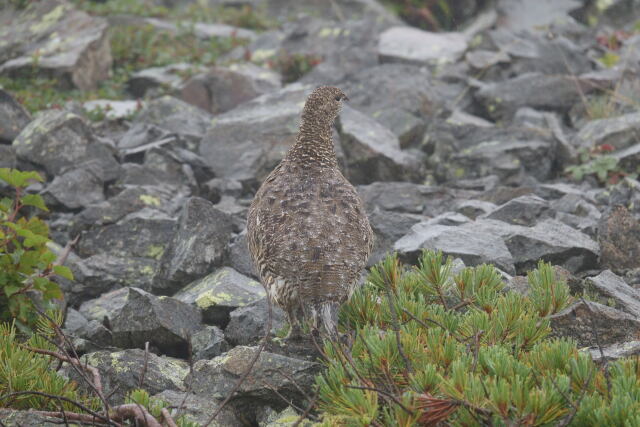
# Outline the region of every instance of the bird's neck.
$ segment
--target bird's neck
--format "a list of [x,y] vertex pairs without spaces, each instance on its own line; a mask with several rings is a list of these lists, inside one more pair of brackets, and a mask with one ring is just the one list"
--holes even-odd
[[337,160],[332,135],[332,123],[327,124],[315,122],[308,122],[303,120],[296,141],[287,154],[288,159],[304,165],[315,166],[333,167],[337,166]]

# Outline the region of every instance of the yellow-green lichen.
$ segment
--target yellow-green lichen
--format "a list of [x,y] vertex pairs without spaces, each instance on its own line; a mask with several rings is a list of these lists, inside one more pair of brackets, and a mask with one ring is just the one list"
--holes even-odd
[[217,293],[213,290],[209,290],[196,298],[195,302],[198,307],[202,309],[206,309],[206,308],[224,303],[228,303],[232,301],[233,297],[231,294],[224,292]]
[[140,195],[139,198],[145,205],[157,207],[161,205],[161,200],[157,197],[149,195]]
[[147,251],[147,256],[158,260],[162,257],[165,248],[163,246],[159,245],[150,245]]
[[59,5],[53,9],[48,13],[42,16],[41,20],[39,22],[32,24],[29,28],[31,32],[36,33],[40,33],[45,31],[51,26],[57,22],[62,18],[65,13],[66,9],[66,5]]

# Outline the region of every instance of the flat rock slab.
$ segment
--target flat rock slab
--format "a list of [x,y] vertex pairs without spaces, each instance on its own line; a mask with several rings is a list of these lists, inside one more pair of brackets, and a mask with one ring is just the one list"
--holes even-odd
[[229,313],[239,307],[245,306],[260,299],[266,295],[264,289],[260,283],[239,273],[230,267],[224,267],[190,284],[175,294],[174,298],[198,308],[202,311],[204,322],[224,328],[229,321]]
[[378,52],[381,62],[403,62],[419,64],[436,64],[456,61],[463,55],[467,48],[467,37],[462,33],[451,32],[447,33],[437,33],[424,31],[413,27],[398,26],[389,28],[380,35],[378,47]]
[[484,263],[494,263],[497,267],[510,274],[516,274],[512,256],[504,242],[499,236],[471,227],[463,227],[440,225],[433,225],[428,222],[423,222],[413,226],[410,232],[395,243],[394,250],[398,251],[402,257],[412,262],[416,261],[423,249],[441,250],[446,254],[461,258],[466,265],[478,265]]
[[606,346],[636,340],[640,337],[640,321],[637,317],[604,305],[587,301],[580,301],[560,312],[550,316],[552,332],[554,336],[565,337],[570,337],[576,340],[579,347],[597,347],[598,343],[602,346]]
[[588,149],[605,144],[610,145],[613,149],[618,150],[634,145],[638,140],[637,134],[640,127],[640,113],[633,113],[614,117],[588,121],[579,131],[573,139],[574,145]]
[[[265,403],[274,402],[281,403],[280,398],[271,388],[288,398],[298,400],[302,397],[296,387],[300,387],[304,390],[310,390],[313,384],[315,375],[320,372],[320,364],[263,351],[258,358],[251,372],[234,396],[234,400],[243,399],[251,399],[255,405],[256,400]],[[237,346],[224,355],[210,360],[202,360],[195,363],[193,367],[193,373],[187,377],[187,381],[191,381],[192,391],[198,395],[219,399],[226,397],[238,380],[245,372],[259,347]],[[286,375],[281,374],[279,370],[283,371]]]
[[640,319],[640,292],[630,286],[620,277],[609,270],[606,270],[596,276],[587,278],[585,282],[585,286],[589,292],[596,292],[607,303],[614,302],[615,307]]
[[144,348],[147,340],[156,351],[175,356],[186,356],[188,352],[188,338],[202,327],[200,314],[197,309],[176,299],[167,297],[157,297],[141,289],[129,287],[105,294],[94,300],[87,301],[81,305],[79,311],[88,318],[103,321],[106,316],[113,338],[113,344],[118,347],[125,348]]
[[16,77],[28,70],[34,69],[40,74],[57,77],[67,88],[75,87],[82,90],[91,90],[96,88],[98,82],[109,77],[112,60],[107,32],[108,24],[104,18],[91,16],[81,11],[75,10],[69,3],[57,0],[42,2],[29,2],[27,7],[22,10],[7,8],[0,11],[0,74],[8,74]]

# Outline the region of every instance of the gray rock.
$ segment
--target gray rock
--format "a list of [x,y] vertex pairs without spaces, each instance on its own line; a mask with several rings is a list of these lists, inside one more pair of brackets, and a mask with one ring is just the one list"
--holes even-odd
[[544,218],[550,216],[549,203],[545,200],[535,195],[524,195],[511,200],[498,207],[490,213],[485,216],[485,218],[497,220],[516,225],[533,226],[540,218]]
[[534,4],[524,0],[499,0],[497,5],[499,13],[502,17],[501,23],[506,27],[515,30],[532,30],[545,27],[557,20],[565,20],[570,19],[569,12],[576,10],[582,6],[581,2],[577,0],[540,0]]
[[461,258],[466,265],[478,265],[484,263],[492,263],[509,274],[515,274],[514,260],[506,245],[500,237],[476,228],[472,223],[470,227],[461,226],[461,227],[431,224],[426,221],[413,226],[410,232],[395,243],[394,250],[398,251],[403,259],[409,262],[415,263],[423,249],[440,250],[446,254]]
[[640,222],[623,206],[617,206],[612,211],[605,215],[603,215],[599,225],[598,240],[601,248],[600,261],[603,267],[609,268],[615,272],[621,273],[628,269],[640,268]]
[[81,328],[88,324],[88,320],[78,311],[74,309],[69,307],[66,312],[63,327],[64,332],[68,334],[73,334]]
[[509,119],[513,117],[518,109],[522,107],[529,107],[542,110],[567,111],[575,102],[579,100],[582,95],[594,89],[575,77],[564,75],[546,75],[539,73],[526,73],[508,80],[489,84],[476,92],[476,98],[482,103],[489,115],[495,119]]
[[3,123],[0,127],[0,142],[4,142],[11,143],[24,127],[28,124],[31,119],[29,114],[24,107],[12,97],[10,93],[0,88],[0,123]]
[[[189,370],[187,363],[182,360],[164,356],[158,356],[151,352],[145,355],[145,351],[140,349],[130,349],[116,352],[100,351],[81,356],[81,361],[97,368],[101,375],[104,393],[109,399],[111,404],[124,404],[124,397],[129,391],[140,388],[140,379],[143,372],[145,377],[141,387],[151,394],[155,394],[166,390],[179,391],[185,391],[184,380]],[[83,390],[87,388],[83,381],[79,380],[74,370],[68,369],[70,376],[78,382]]]
[[455,62],[463,55],[467,48],[467,37],[462,33],[451,32],[447,33],[436,33],[424,31],[413,27],[403,26],[389,28],[379,36],[378,52],[381,62],[402,62],[434,65],[449,62]]
[[190,284],[175,294],[174,298],[185,303],[190,304],[201,310],[204,322],[224,328],[229,321],[229,313],[239,307],[245,306],[265,296],[265,291],[260,283],[248,277],[241,274],[229,267],[223,267],[204,277]]
[[368,184],[375,181],[396,181],[404,179],[417,179],[420,174],[420,164],[414,157],[400,150],[400,143],[393,133],[369,117],[345,105],[340,117],[340,128],[341,140],[347,163],[347,177],[354,184]]
[[393,250],[394,244],[396,241],[409,232],[412,226],[421,221],[424,217],[413,214],[382,210],[378,208],[368,214],[370,223],[375,235],[374,242],[374,248],[367,262],[369,266],[374,265],[386,257],[389,252]]
[[374,116],[375,120],[396,135],[400,144],[400,148],[406,148],[418,144],[422,138],[426,129],[425,122],[421,119],[403,110],[393,110],[384,110]]
[[[228,38],[246,40],[252,40],[257,37],[256,33],[249,29],[216,23],[194,22],[189,22],[189,26],[195,36],[200,39],[207,40],[214,38]],[[159,29],[179,34],[183,29],[176,23],[155,18],[146,18],[145,22]]]
[[[194,422],[198,425],[205,425],[209,419],[218,408],[220,404],[208,398],[189,393],[181,392],[173,390],[165,390],[153,396],[153,397],[161,399],[169,404],[170,408],[180,408],[180,414],[185,414],[188,420]],[[242,423],[230,406],[225,406],[220,412],[215,419],[210,425],[213,427],[243,427],[247,425]]]
[[55,177],[53,181],[47,187],[42,194],[48,206],[61,206],[68,209],[76,209],[86,207],[94,203],[100,202],[105,199],[103,190],[104,184],[101,179],[90,170],[85,168],[81,168],[71,170]]
[[369,185],[358,186],[357,190],[365,205],[368,212],[372,212],[377,207],[383,210],[419,214],[423,214],[433,216],[445,212],[453,203],[455,196],[440,187],[435,187],[405,182],[377,182]]
[[506,63],[510,62],[510,57],[504,50],[496,51],[491,51],[482,49],[478,49],[466,53],[465,58],[468,64],[474,68],[482,70],[487,69],[492,66],[501,63]]
[[156,259],[133,257],[123,257],[115,256],[104,253],[100,253],[68,264],[74,275],[74,281],[67,281],[60,278],[65,297],[69,303],[75,305],[110,291],[130,286],[146,290],[150,290],[156,268]]
[[148,185],[126,186],[122,191],[106,200],[90,206],[74,216],[72,220],[72,235],[87,229],[116,223],[128,215],[146,208],[153,208],[172,216],[184,202],[185,194],[178,189],[172,186],[159,184],[161,185]]
[[628,342],[636,339],[640,333],[640,321],[636,317],[610,307],[589,301],[580,301],[560,312],[550,316],[552,335],[563,337],[570,337],[577,341],[578,347],[596,347],[597,345],[606,346],[623,342]]
[[[225,331],[226,336],[230,343],[234,345],[249,345],[258,343],[258,341],[265,337],[266,327],[268,320],[268,304],[266,298],[262,298],[243,307],[237,308],[230,313],[230,319]],[[284,328],[287,324],[284,313],[281,308],[276,305],[272,304],[272,322],[271,335],[272,337]]]
[[481,200],[470,199],[472,200],[461,200],[456,203],[455,207],[455,211],[462,214],[471,219],[475,219],[479,216],[485,216],[496,210],[497,206],[493,203]]
[[162,218],[160,212],[147,211],[152,213],[159,219],[147,218],[139,211],[124,218],[116,223],[93,229],[84,232],[78,245],[78,254],[83,257],[104,253],[120,257],[145,258],[159,260],[166,249],[173,235],[176,222],[171,219]]
[[118,170],[117,163],[106,147],[96,142],[93,133],[83,119],[72,113],[62,110],[48,110],[41,113],[23,129],[13,142],[13,146],[19,159],[44,167],[49,175],[57,175],[72,167],[78,167],[82,162],[94,161],[97,163],[91,163],[95,173],[104,181],[112,180],[117,176]]
[[0,144],[0,167],[15,168],[16,166],[17,158],[15,152],[14,146],[4,145]]
[[218,209],[209,201],[198,197],[191,197],[185,203],[178,221],[177,228],[159,262],[159,267],[153,285],[154,292],[167,295],[172,294],[190,282],[205,275],[215,267],[219,266],[227,251],[232,229],[231,219],[228,215]]
[[79,311],[89,318],[101,321],[106,315],[113,337],[113,345],[123,348],[144,348],[147,341],[158,351],[169,355],[186,357],[188,350],[188,343],[189,337],[202,327],[200,322],[201,316],[197,309],[174,298],[164,297],[157,297],[141,289],[128,287],[104,294],[97,299],[85,302],[81,306]]
[[497,175],[501,181],[521,185],[525,174],[534,176],[537,180],[544,180],[551,177],[553,173],[553,160],[554,156],[552,143],[541,138],[536,140],[513,140],[509,141],[493,140],[486,140],[452,155],[448,162],[440,166],[447,179],[471,179],[491,175]]
[[56,427],[60,425],[60,418],[54,417],[49,417],[32,411],[22,410],[6,409],[2,408],[0,411],[0,420],[6,427]]
[[190,141],[199,142],[207,130],[211,123],[211,115],[207,112],[190,104],[170,96],[163,96],[148,103],[134,119],[134,123],[142,123],[154,125],[167,132],[179,135],[186,138]]
[[640,355],[640,341],[634,340],[636,341],[632,341],[621,343],[616,343],[606,347],[602,348],[602,354],[600,348],[594,347],[589,348],[589,351],[594,362],[602,364],[608,361],[614,361],[623,358],[629,358],[635,356]]
[[39,74],[57,77],[58,81],[69,88],[74,86],[82,90],[91,90],[97,87],[98,82],[109,77],[112,61],[108,36],[108,24],[104,18],[90,16],[84,12],[73,9],[70,3],[58,0],[45,2],[30,3],[23,11],[5,7],[0,13],[0,73],[15,76],[20,75],[26,71],[35,69]]
[[634,316],[640,319],[640,292],[630,286],[620,277],[609,270],[605,270],[596,276],[585,279],[585,287],[590,293],[596,293],[605,303]]
[[229,349],[229,345],[225,340],[225,336],[222,330],[215,326],[205,326],[204,328],[194,333],[191,339],[192,350],[193,356],[193,360],[211,359],[225,352]]
[[257,274],[250,255],[245,231],[244,231],[236,237],[234,241],[230,244],[229,257],[230,266],[242,274],[250,277],[257,278]]
[[588,149],[605,144],[611,145],[614,149],[619,150],[629,147],[637,142],[637,133],[640,126],[640,113],[633,113],[616,117],[591,120],[581,127],[579,131],[573,139],[575,145],[581,147]]
[[235,109],[216,117],[200,145],[200,153],[217,177],[234,179],[248,185],[255,185],[264,178],[283,157],[290,146],[294,143],[298,130],[300,116],[305,99],[310,88],[295,84],[276,92],[259,97],[245,103]]
[[[257,403],[270,404],[276,407],[282,407],[282,400],[272,389],[276,390],[280,395],[299,403],[304,400],[297,387],[310,391],[314,382],[314,378],[320,371],[320,364],[263,351],[259,356],[250,374],[237,391],[232,400],[236,405],[243,401],[250,402],[250,407],[246,409],[255,411]],[[188,376],[186,381],[191,383],[193,392],[198,395],[216,399],[225,398],[248,367],[259,347],[238,346],[229,351],[226,355],[217,357],[212,360],[200,360],[193,365],[193,373]],[[278,371],[284,371],[285,375]]]
[[113,337],[112,332],[108,329],[100,322],[96,320],[91,320],[76,331],[73,335],[79,337],[74,342],[74,346],[78,352],[86,353],[105,349],[113,344]]
[[204,67],[199,67],[192,64],[184,63],[176,63],[165,66],[148,68],[138,71],[132,74],[127,83],[127,90],[134,96],[138,98],[144,97],[147,93],[163,87],[174,91],[178,91],[184,80],[184,74],[196,71],[204,71]]
[[613,153],[612,155],[618,162],[619,167],[623,170],[632,171],[637,171],[638,164],[640,164],[640,143],[636,143],[636,144],[619,151]]
[[205,73],[196,75],[190,78],[180,87],[180,98],[189,103],[214,114],[220,114],[232,109],[242,103],[267,93],[280,89],[281,85],[281,76],[274,71],[248,63],[241,63],[239,64],[232,64],[228,67],[214,67]]

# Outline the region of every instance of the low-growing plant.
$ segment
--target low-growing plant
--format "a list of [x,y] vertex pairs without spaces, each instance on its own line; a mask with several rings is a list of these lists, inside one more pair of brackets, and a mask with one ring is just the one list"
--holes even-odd
[[14,197],[5,197],[0,200],[0,322],[14,319],[17,327],[24,332],[28,332],[37,318],[37,312],[34,308],[35,301],[40,300],[45,309],[51,304],[53,299],[62,299],[62,294],[59,286],[51,280],[56,275],[70,279],[74,279],[68,267],[55,264],[56,256],[48,247],[49,231],[47,224],[37,216],[30,216],[25,213],[29,207],[44,211],[48,210],[41,196],[24,192],[27,186],[34,182],[41,182],[42,178],[37,172],[25,172],[13,169],[0,168],[0,180],[8,184],[14,190]]
[[267,61],[268,66],[280,72],[282,76],[283,83],[290,83],[299,79],[311,70],[322,61],[322,58],[315,55],[299,54],[291,54],[285,51],[280,51],[274,58]]
[[604,367],[596,366],[588,352],[579,351],[571,339],[550,338],[549,316],[567,307],[571,300],[567,285],[557,279],[550,265],[542,262],[528,275],[530,290],[527,295],[505,290],[501,275],[494,267],[487,265],[466,268],[456,274],[452,273],[452,260],[432,251],[424,251],[417,267],[405,268],[394,254],[373,268],[365,285],[357,290],[341,312],[340,318],[343,329],[355,331],[348,346],[334,341],[325,341],[326,372],[318,376],[319,404],[325,426],[432,426],[521,425],[534,426],[569,425],[573,426],[640,425],[640,358],[621,359]]
[[619,166],[619,160],[609,154],[615,148],[608,144],[603,144],[592,149],[583,148],[579,150],[579,164],[568,166],[565,171],[576,181],[581,181],[587,176],[595,176],[598,181],[604,185],[614,185],[624,177],[637,178],[640,168],[634,171],[625,170]]
[[[136,389],[129,392],[125,398],[125,404],[131,403],[142,406],[147,409],[149,413],[158,419],[162,419],[162,409],[169,409],[169,404],[165,401],[159,398],[151,397],[147,391],[142,389]],[[174,420],[176,425],[179,427],[199,427],[201,424],[191,421],[187,416],[183,415],[178,417]]]
[[[81,403],[90,408],[95,409],[99,407],[98,400],[84,395],[78,391],[76,383],[58,374],[54,368],[58,362],[45,355],[33,352],[30,348],[52,351],[58,350],[51,342],[54,338],[54,333],[47,319],[40,317],[33,327],[37,333],[31,335],[26,341],[21,338],[14,324],[0,321],[0,407],[19,409],[60,410],[61,407],[68,411],[74,411],[78,408],[66,400],[52,399],[39,393],[63,397]],[[48,316],[58,323],[62,324],[62,316],[60,311],[50,311]],[[15,395],[6,397],[11,394]]]

